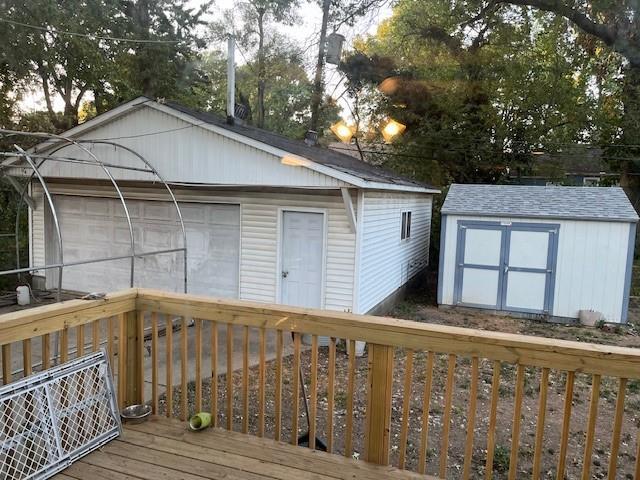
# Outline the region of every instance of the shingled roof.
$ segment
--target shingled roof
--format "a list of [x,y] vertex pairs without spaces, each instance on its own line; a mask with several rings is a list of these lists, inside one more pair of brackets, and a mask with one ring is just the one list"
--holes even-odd
[[443,214],[540,218],[575,219],[637,222],[639,217],[622,188],[614,187],[529,186],[461,184],[452,184],[441,210]]

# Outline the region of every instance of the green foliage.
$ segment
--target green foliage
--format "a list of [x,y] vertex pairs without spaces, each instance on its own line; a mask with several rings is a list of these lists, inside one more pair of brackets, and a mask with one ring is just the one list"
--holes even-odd
[[[50,122],[57,130],[64,130],[78,123],[78,111],[89,91],[95,96],[95,109],[99,113],[123,101],[141,94],[179,99],[189,103],[192,87],[200,80],[196,68],[198,51],[205,45],[195,31],[208,4],[193,12],[184,1],[152,0],[125,1],[111,0],[73,0],[62,2],[35,0],[28,2],[6,0],[4,4],[3,19],[15,23],[0,22],[0,37],[4,39],[0,47],[0,86],[15,92],[28,89],[39,91],[45,100]],[[134,43],[111,39],[99,39],[94,36],[139,39],[172,43]],[[64,100],[64,114],[58,115],[54,108],[54,96]],[[0,119],[6,117],[6,97],[4,103],[0,102]],[[62,32],[73,32],[79,35],[70,35]]]
[[[0,181],[0,270],[4,270],[11,269],[16,267],[16,253],[15,236],[4,236],[15,234],[15,229],[16,213],[18,206],[18,200],[19,196],[13,188],[4,181]],[[23,203],[20,221],[20,232],[19,245],[21,254],[20,263],[23,267],[28,264],[28,238],[27,234],[28,230],[26,209]],[[11,290],[15,288],[17,280],[17,276],[2,276],[0,279],[0,290]]]
[[509,470],[510,458],[510,448],[500,445],[496,445],[494,452],[493,464],[494,470],[499,473],[505,473]]
[[564,21],[552,15],[522,7],[508,7],[494,12],[472,27],[467,24],[473,1],[450,4],[444,0],[398,1],[393,15],[379,30],[377,35],[357,45],[358,50],[341,67],[355,90],[369,103],[370,124],[390,115],[408,126],[407,131],[393,149],[402,156],[381,155],[377,158],[393,168],[439,185],[452,182],[503,182],[507,176],[531,171],[531,150],[544,147],[548,151],[558,150],[560,145],[599,138],[597,134],[610,129],[609,122],[617,122],[615,115],[608,117],[601,113],[601,105],[607,102],[606,95],[592,95],[593,60],[576,41],[575,34]]

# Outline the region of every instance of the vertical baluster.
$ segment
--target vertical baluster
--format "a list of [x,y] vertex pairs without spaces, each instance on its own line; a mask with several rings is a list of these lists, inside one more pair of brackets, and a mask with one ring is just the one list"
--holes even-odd
[[355,383],[355,366],[356,362],[355,341],[353,340],[348,340],[348,382],[346,396],[347,394],[346,415],[345,444],[345,450],[344,455],[351,458],[353,450],[352,446],[353,428],[353,419]]
[[425,384],[423,396],[423,403],[422,426],[420,445],[420,450],[418,470],[419,474],[425,474],[426,470],[426,458],[428,443],[428,436],[430,403],[432,386],[433,370],[434,358],[435,356],[433,352],[428,352],[427,361],[425,371]]
[[107,351],[110,363],[112,370],[116,369],[115,358],[114,344],[115,340],[115,321],[114,317],[110,317],[107,321]]
[[291,434],[291,438],[290,440],[293,445],[297,445],[299,416],[299,401],[300,379],[300,352],[301,348],[300,335],[299,333],[294,333],[294,361],[292,375],[292,410],[291,415],[292,419]]
[[166,405],[167,411],[166,413],[167,417],[171,418],[173,414],[173,322],[170,314],[165,314],[165,320],[166,352]]
[[282,407],[282,381],[283,359],[282,361],[283,353],[283,338],[284,332],[276,329],[276,360],[275,383],[275,398],[274,413],[275,417],[274,436],[276,441],[281,441],[281,429]]
[[24,378],[32,374],[32,358],[31,339],[24,339],[23,342],[23,372]]
[[624,410],[624,406],[627,380],[626,378],[620,378],[616,401],[616,405],[614,417],[614,421],[611,445],[610,450],[610,456],[608,468],[608,480],[614,480],[616,477],[618,455]]
[[77,326],[76,331],[76,359],[84,355],[85,337],[85,328],[84,324]]
[[455,376],[454,377],[456,362],[456,355],[450,354],[448,357],[448,367],[445,397],[445,407],[443,421],[443,425],[441,441],[441,447],[439,471],[439,476],[445,479],[446,475],[448,458],[449,437],[451,418],[453,393]]
[[501,365],[499,361],[493,361],[492,390],[489,422],[487,444],[487,453],[485,473],[485,477],[487,480],[491,480],[493,475],[493,460],[496,441],[496,435],[497,409],[499,398],[499,391],[501,371]]
[[535,442],[533,464],[533,472],[532,479],[537,480],[540,478],[541,470],[541,463],[543,444],[545,422],[547,401],[549,374],[549,368],[543,368],[540,383],[539,403],[535,438]]
[[259,331],[259,376],[258,399],[258,437],[264,437],[265,419],[265,381],[266,373],[265,375],[266,361],[266,332],[263,326]]
[[312,335],[311,356],[311,376],[309,398],[308,397],[309,405],[309,425],[310,423],[309,436],[310,448],[315,449],[317,410],[317,394],[318,384],[317,379],[318,357],[318,339],[317,335]]
[[45,333],[42,337],[42,370],[47,370],[50,366],[50,335]]
[[217,360],[218,352],[218,326],[217,322],[213,321],[211,323],[211,340],[210,338],[211,346],[211,403],[212,425],[213,427],[217,427],[218,408],[218,364]]
[[475,422],[478,387],[479,363],[478,357],[472,357],[471,381],[469,406],[467,416],[467,431],[465,447],[465,453],[462,479],[469,479],[471,471],[471,463],[473,451],[473,446]]
[[524,377],[525,371],[523,365],[519,364],[517,366],[515,395],[514,400],[514,407],[512,425],[512,432],[510,458],[508,477],[509,480],[515,480],[517,475],[517,468],[519,449],[520,436],[521,418],[521,412],[524,387]]
[[195,381],[195,412],[202,412],[202,320],[198,319],[195,319],[195,372],[196,376]]
[[181,339],[182,343],[181,348],[181,418],[184,422],[188,417],[188,340],[188,322],[186,317],[181,317]]
[[227,430],[233,430],[233,361],[233,340],[234,333],[233,324],[227,324],[226,329],[227,353],[227,370],[226,379],[227,383],[226,388],[227,414]]
[[596,423],[597,417],[601,378],[600,375],[594,374],[592,377],[592,387],[586,433],[585,449],[583,461],[582,480],[589,480],[591,476],[590,473],[592,458]]
[[336,338],[332,337],[331,336],[329,346],[329,355],[327,395],[328,399],[327,414],[327,451],[332,454],[333,451],[334,410],[335,390],[335,374],[336,352]]
[[406,449],[408,437],[409,421],[409,414],[411,395],[411,385],[413,370],[413,360],[414,354],[413,350],[408,349],[406,353],[406,358],[404,379],[403,392],[402,419],[401,428],[399,461],[398,468],[403,469],[405,468],[406,456]]
[[12,381],[11,366],[11,344],[2,345],[2,364],[3,384],[6,385]]
[[566,459],[570,429],[570,423],[572,407],[572,403],[574,384],[575,372],[569,371],[566,378],[566,386],[564,402],[563,421],[561,433],[561,439],[558,463],[556,475],[557,480],[564,480],[565,473]]
[[242,415],[242,433],[248,433],[249,419],[249,389],[248,391],[249,383],[249,326],[243,326],[243,360],[242,383],[242,400],[243,404]]
[[[118,400],[121,408],[125,406],[124,404],[126,383],[126,344],[125,325],[126,317],[124,313],[118,316],[118,395]],[[66,328],[62,333],[61,339],[62,343],[61,354],[64,362],[65,354],[67,348],[64,346],[67,341]]]
[[94,321],[92,325],[92,352],[98,351],[99,347],[99,331],[101,324],[101,319]]
[[69,331],[66,326],[61,332],[60,339],[61,345],[60,360],[62,363],[67,362],[69,354]]
[[144,337],[144,325],[145,311],[138,311],[136,326],[138,340],[137,345],[139,350],[138,357],[140,359],[138,367],[139,368],[138,377],[138,386],[139,396],[141,403],[145,403],[145,364],[144,360],[145,356]]
[[157,312],[152,312],[151,317],[151,353],[152,375],[152,411],[155,416],[158,412],[159,408],[158,389],[158,316]]

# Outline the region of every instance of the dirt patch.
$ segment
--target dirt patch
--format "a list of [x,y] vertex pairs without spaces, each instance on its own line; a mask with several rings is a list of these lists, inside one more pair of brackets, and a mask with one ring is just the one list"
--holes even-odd
[[[640,347],[637,326],[633,324],[617,333],[576,326],[556,325],[472,312],[443,311],[427,305],[415,298],[401,304],[394,312],[394,316],[425,322],[588,342]],[[464,460],[464,448],[469,422],[468,406],[471,383],[471,362],[469,358],[457,358],[450,436],[448,443],[448,478],[459,478]],[[550,377],[544,436],[542,466],[543,478],[555,478],[558,459],[564,408],[563,404],[566,385],[566,374],[552,371]],[[581,478],[586,427],[591,387],[591,375],[576,374],[575,380],[565,478]],[[522,406],[517,479],[531,476],[538,411],[540,369],[524,368],[524,397]],[[497,426],[497,441],[494,457],[494,478],[506,479],[509,464],[516,366],[503,364],[501,368]],[[610,378],[602,378],[593,457],[591,461],[591,478],[606,478],[608,470],[611,435],[618,381]],[[447,371],[447,355],[437,355],[434,366],[427,446],[427,473],[436,475],[439,469],[444,411],[444,400]],[[481,360],[480,366],[472,464],[472,478],[484,478],[490,402],[492,389],[492,361]],[[616,479],[633,478],[640,407],[640,381],[630,380],[627,387],[624,418]],[[410,399],[409,436],[407,447],[407,469],[417,470],[422,426],[424,385],[427,377],[425,353],[415,353]],[[343,454],[347,409],[348,358],[344,350],[344,343],[340,343],[336,359],[336,370],[333,451]],[[391,443],[391,462],[397,466],[400,449],[400,432],[402,420],[403,379],[407,353],[399,348],[395,353]],[[353,444],[356,454],[362,452],[366,401],[367,359],[361,358],[356,361]],[[317,434],[326,442],[328,408],[327,391],[328,351],[322,347],[319,353]],[[289,356],[284,359],[282,439],[289,442],[291,436],[291,421],[293,358]],[[274,438],[275,362],[268,362],[266,369],[266,437]],[[258,417],[258,369],[251,368],[249,383],[249,432],[256,434]],[[234,373],[234,430],[240,430],[242,421],[241,370]],[[226,426],[226,378],[221,374],[218,383],[218,425]],[[310,382],[310,351],[301,354],[301,363],[307,389]],[[298,436],[306,431],[306,419],[301,397]],[[209,408],[211,395],[209,381],[203,383],[204,410]],[[174,415],[180,415],[180,388],[174,392]],[[189,410],[193,413],[194,385],[189,384]]]

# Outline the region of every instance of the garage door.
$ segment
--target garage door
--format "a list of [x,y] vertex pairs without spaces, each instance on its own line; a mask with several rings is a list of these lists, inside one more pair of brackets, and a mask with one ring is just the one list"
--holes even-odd
[[456,303],[462,305],[518,312],[549,314],[552,308],[556,258],[558,226],[549,224],[538,224],[482,222],[459,222],[457,261],[454,295]]
[[[180,203],[187,233],[188,261],[188,291],[193,293],[234,298],[238,296],[240,228],[239,205]],[[130,236],[123,208],[118,199],[55,195],[54,201],[62,229],[65,262],[124,255],[130,253]],[[169,202],[131,200],[126,202],[132,219],[137,252],[182,248],[182,235],[174,205]],[[130,259],[125,259],[64,268],[63,287],[70,290],[85,291],[113,291],[130,287]],[[135,286],[157,288],[179,292],[183,290],[183,252],[176,252],[135,259]],[[51,215],[47,214],[46,226],[46,247],[47,263],[56,262],[57,248]],[[51,269],[46,276],[49,288],[57,286],[57,273]]]

